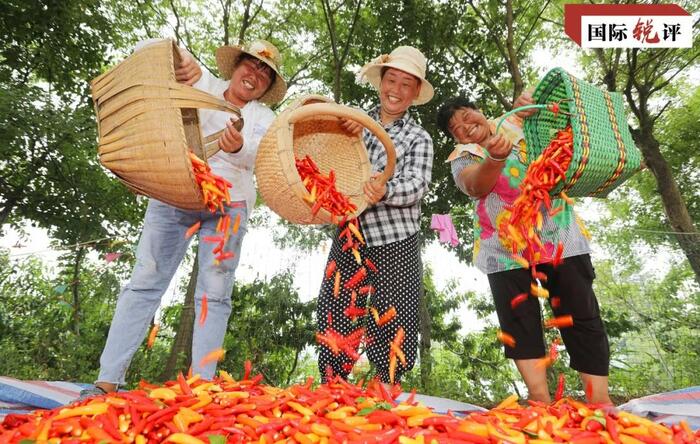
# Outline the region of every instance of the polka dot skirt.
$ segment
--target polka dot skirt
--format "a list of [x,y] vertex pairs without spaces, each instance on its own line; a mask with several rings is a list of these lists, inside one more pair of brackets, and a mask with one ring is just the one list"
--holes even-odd
[[[367,275],[352,291],[343,285],[362,267],[350,251],[342,251],[344,240],[336,236],[330,251],[327,264],[334,260],[341,277],[339,295],[334,296],[335,272],[323,280],[317,306],[317,321],[319,334],[329,337],[346,337],[355,338],[363,335],[362,345],[354,341],[352,349],[344,351],[325,344],[319,344],[319,369],[324,382],[331,376],[336,375],[346,378],[359,356],[355,352],[364,345],[369,360],[377,370],[377,375],[382,382],[389,383],[390,344],[401,326],[406,334],[401,347],[405,357],[405,365],[397,361],[394,382],[400,382],[402,374],[412,368],[415,362],[419,321],[418,314],[419,291],[422,279],[422,267],[417,233],[407,238],[390,244],[373,247],[362,247],[360,251],[364,266],[366,257],[377,267],[377,273],[367,266]],[[379,326],[373,313],[375,309],[380,321]],[[395,309],[396,315],[391,318],[390,308]]]

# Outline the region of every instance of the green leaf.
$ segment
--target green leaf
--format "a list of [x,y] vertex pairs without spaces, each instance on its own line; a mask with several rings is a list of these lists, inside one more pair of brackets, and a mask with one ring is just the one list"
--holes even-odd
[[207,437],[209,441],[210,444],[226,444],[226,438],[222,435],[208,435]]
[[357,413],[357,416],[365,416],[377,410],[391,410],[392,407],[390,403],[384,402],[379,402],[373,406],[362,409]]

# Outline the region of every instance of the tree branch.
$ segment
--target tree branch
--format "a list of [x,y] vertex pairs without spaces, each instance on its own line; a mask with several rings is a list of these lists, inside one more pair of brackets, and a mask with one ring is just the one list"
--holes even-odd
[[548,6],[551,0],[547,0],[544,4],[539,12],[535,18],[530,28],[516,50],[516,54],[520,54],[523,46],[529,39],[537,24],[545,10]]
[[[487,86],[496,97],[499,103],[506,109],[512,109],[512,104],[503,94],[491,78],[485,77],[481,74],[480,70],[476,69],[472,71],[476,77],[479,81]],[[479,63],[470,52],[468,52],[459,44],[455,42],[455,46],[462,51],[465,55],[471,59],[472,63]],[[453,56],[457,61],[459,58],[449,46],[448,50]]]
[[359,12],[362,4],[362,0],[358,0],[357,6],[354,14],[352,23],[350,27],[344,49],[343,48],[343,53],[340,60],[340,66],[344,65],[346,59],[349,53],[350,45],[353,39],[354,31],[356,25],[359,17]]

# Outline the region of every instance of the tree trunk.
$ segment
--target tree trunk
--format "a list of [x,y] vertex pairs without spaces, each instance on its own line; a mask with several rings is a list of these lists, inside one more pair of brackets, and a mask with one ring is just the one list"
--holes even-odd
[[5,224],[15,206],[18,199],[13,197],[7,200],[3,205],[2,209],[0,211],[0,234],[2,234],[2,228]]
[[76,252],[73,264],[73,269],[71,283],[71,290],[73,298],[73,330],[76,336],[80,336],[80,298],[79,294],[80,274],[81,266],[85,253],[85,247],[79,246]]
[[422,388],[427,392],[429,391],[430,377],[432,370],[432,358],[430,353],[431,343],[431,327],[432,323],[428,306],[427,296],[425,290],[425,286],[421,284],[419,299],[419,315],[420,341],[419,345],[420,357],[420,375]]
[[675,235],[695,274],[696,281],[700,284],[700,238],[691,218],[668,164],[661,154],[658,141],[649,130],[645,131],[643,124],[641,129],[631,129],[632,134],[635,141],[642,151],[646,164],[653,174],[657,183],[657,189],[660,194],[665,212],[671,227],[676,233]]
[[194,297],[198,273],[198,251],[195,257],[182,309],[179,323],[172,348],[164,369],[160,376],[161,381],[172,380],[181,369],[184,373],[190,367],[192,358],[192,340],[195,317],[195,310]]

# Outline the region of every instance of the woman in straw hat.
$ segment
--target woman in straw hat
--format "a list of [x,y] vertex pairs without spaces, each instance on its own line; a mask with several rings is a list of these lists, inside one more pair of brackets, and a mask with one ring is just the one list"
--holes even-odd
[[[259,142],[274,119],[274,113],[267,107],[282,100],[286,92],[286,83],[279,72],[280,59],[278,50],[268,41],[258,40],[249,45],[220,47],[215,55],[223,81],[200,69],[191,55],[181,50],[182,62],[176,73],[177,80],[203,90],[223,99],[240,108],[244,123],[231,121],[230,113],[200,109],[201,130],[204,137],[224,129],[217,142],[220,151],[207,160],[213,172],[234,184],[230,192],[232,203],[226,210],[232,221],[240,220],[238,231],[229,237],[223,251],[233,252],[233,258],[218,263],[211,244],[201,244],[198,251],[199,265],[195,294],[196,319],[200,319],[203,298],[206,294],[208,313],[204,322],[195,322],[192,343],[192,369],[208,380],[214,376],[216,362],[200,364],[204,356],[222,346],[231,307],[231,295],[243,237],[246,233],[247,219],[256,197],[253,179],[253,169]],[[100,360],[101,367],[96,385],[99,392],[113,391],[122,384],[131,358],[141,343],[162,297],[187,250],[186,230],[200,221],[199,237],[215,235],[219,215],[206,211],[185,211],[151,198],[145,217],[143,230],[136,254],[136,263],[130,280],[120,295],[105,347]],[[147,41],[137,45],[137,50],[151,42]]]
[[[431,136],[414,119],[408,110],[411,105],[422,105],[433,97],[433,88],[426,78],[426,59],[420,51],[410,46],[400,46],[387,55],[379,56],[360,70],[359,81],[369,83],[379,91],[379,105],[368,114],[383,125],[396,146],[397,161],[394,175],[385,185],[371,180],[363,188],[371,206],[358,217],[359,225],[366,243],[364,254],[378,267],[378,273],[370,272],[367,280],[374,290],[360,295],[343,288],[338,298],[334,297],[334,281],[326,278],[321,288],[317,308],[317,321],[321,335],[336,332],[345,337],[366,334],[368,360],[375,366],[379,379],[385,383],[399,382],[403,373],[411,369],[415,361],[417,347],[419,290],[422,283],[422,270],[418,234],[420,225],[421,201],[428,189],[431,178],[433,147]],[[346,378],[356,361],[345,353],[336,353],[323,345],[319,350],[319,369],[325,380],[334,375]],[[396,315],[387,322],[377,322],[373,316],[368,316],[364,333],[344,312],[354,297],[356,305],[380,314],[396,311]],[[342,277],[351,277],[359,268],[352,255],[342,252],[342,241],[336,236],[327,261],[334,260]],[[387,159],[381,143],[370,131],[364,131],[363,137],[374,170],[378,172],[385,168]],[[401,330],[405,336],[401,345],[404,359],[390,372],[390,344]],[[350,132],[359,134],[360,128],[358,124],[348,121],[343,123]]]

